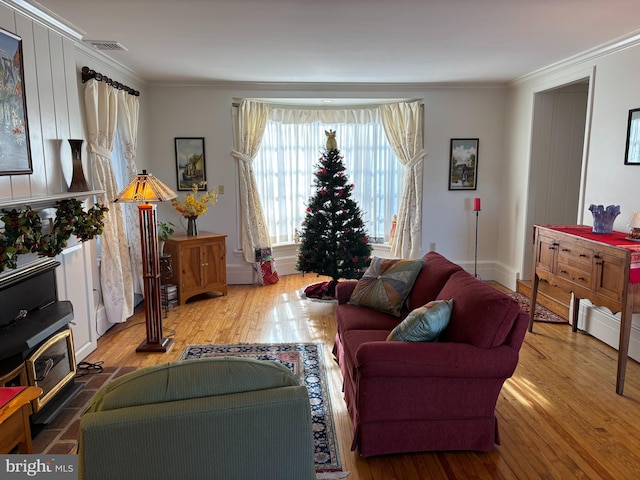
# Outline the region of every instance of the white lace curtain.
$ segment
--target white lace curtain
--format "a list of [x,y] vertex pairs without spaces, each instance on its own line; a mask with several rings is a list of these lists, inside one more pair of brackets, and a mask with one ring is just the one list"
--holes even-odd
[[254,248],[271,245],[251,164],[260,145],[268,118],[285,123],[309,123],[316,122],[333,123],[348,122],[355,123],[380,119],[383,124],[389,142],[398,158],[405,168],[405,177],[402,201],[399,210],[395,235],[391,246],[393,255],[402,258],[417,258],[421,255],[422,201],[422,178],[424,157],[422,108],[419,102],[405,102],[358,109],[322,109],[314,110],[298,107],[277,107],[251,100],[242,100],[237,112],[235,150],[231,153],[239,161],[240,193],[242,224],[242,245],[246,262],[253,262]]
[[[123,155],[125,160],[125,169],[127,182],[138,174],[135,161],[136,157],[137,135],[139,111],[139,98],[128,93],[124,90],[116,90],[118,108],[117,126],[122,146]],[[142,257],[138,210],[136,204],[126,203],[121,205],[124,215],[128,241],[130,246],[129,255],[132,267],[134,292],[140,294],[144,293],[142,265]]]
[[107,320],[111,323],[123,322],[134,313],[134,295],[132,271],[125,231],[125,227],[120,204],[111,202],[119,191],[111,164],[111,154],[114,142],[118,108],[117,90],[103,82],[92,79],[85,84],[85,104],[89,151],[93,159],[94,188],[105,191],[98,200],[109,207],[105,220],[104,231],[100,239],[101,251],[101,270],[100,279]]
[[421,254],[422,204],[423,162],[425,155],[425,151],[423,147],[423,116],[421,106],[419,102],[380,105],[381,119],[389,141],[396,155],[405,168],[405,175],[402,199],[397,218],[396,232],[391,244],[391,255],[402,258],[419,258]]
[[245,262],[255,263],[255,249],[270,247],[271,245],[262,207],[256,186],[256,182],[252,164],[263,137],[269,109],[268,104],[249,100],[243,100],[237,110],[237,118],[234,123],[235,145],[232,155],[238,160],[240,205],[241,215],[241,241]]

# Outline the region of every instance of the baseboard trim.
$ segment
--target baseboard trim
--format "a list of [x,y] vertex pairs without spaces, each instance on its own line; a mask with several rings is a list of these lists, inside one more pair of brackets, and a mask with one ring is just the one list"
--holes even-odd
[[[620,324],[620,314],[613,314],[605,308],[595,306],[587,300],[581,299],[578,320],[578,328],[588,333],[608,345],[617,350],[619,346]],[[637,322],[633,321],[637,319],[637,314],[632,321],[629,345],[628,357],[640,362],[640,327]]]

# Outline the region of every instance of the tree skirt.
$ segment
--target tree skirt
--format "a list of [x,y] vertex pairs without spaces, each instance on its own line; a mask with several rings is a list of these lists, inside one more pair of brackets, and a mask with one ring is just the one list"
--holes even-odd
[[331,281],[321,282],[312,284],[304,288],[303,293],[306,298],[313,300],[331,301],[335,299],[335,289],[338,281],[333,280]]
[[[536,302],[536,307],[534,319],[536,321],[550,323],[556,323],[569,324],[568,320],[565,319],[554,313],[537,303]],[[522,310],[529,314],[530,310],[530,301],[528,297],[516,292],[509,295],[519,302]]]
[[295,344],[221,344],[187,345],[179,359],[190,359],[221,356],[235,356],[252,358],[260,360],[269,360],[279,362],[291,370],[299,380],[301,384],[306,386],[309,394],[313,424],[315,457],[315,464],[318,479],[333,479],[344,478],[349,475],[342,470],[332,413],[325,368],[322,344],[308,343],[299,343]]

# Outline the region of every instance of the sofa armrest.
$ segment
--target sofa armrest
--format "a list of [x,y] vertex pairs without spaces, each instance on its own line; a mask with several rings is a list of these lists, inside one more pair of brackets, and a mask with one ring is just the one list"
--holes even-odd
[[486,349],[467,344],[455,343],[398,342],[379,341],[363,343],[356,352],[356,368],[362,377],[433,377],[456,378],[509,378],[514,372],[518,359],[518,352],[506,345]]
[[357,284],[357,280],[348,280],[339,282],[336,286],[335,293],[338,304],[344,304],[348,303],[352,293],[355,288]]

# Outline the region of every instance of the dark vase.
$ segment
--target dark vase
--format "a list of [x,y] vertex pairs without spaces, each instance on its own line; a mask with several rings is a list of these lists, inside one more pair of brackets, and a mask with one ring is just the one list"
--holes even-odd
[[83,170],[82,159],[82,149],[83,139],[69,139],[68,141],[71,147],[73,171],[71,183],[68,188],[68,191],[73,192],[82,192],[89,191],[90,189],[86,181]]
[[187,227],[187,236],[196,236],[198,235],[197,222],[197,216],[189,216],[191,217],[187,217],[188,222]]

